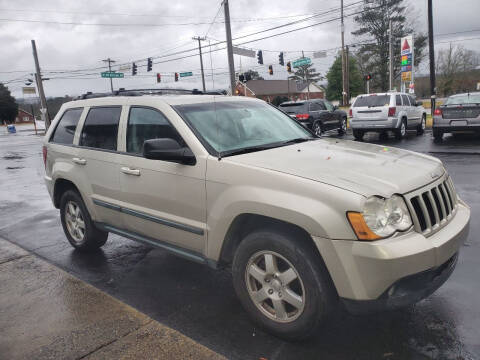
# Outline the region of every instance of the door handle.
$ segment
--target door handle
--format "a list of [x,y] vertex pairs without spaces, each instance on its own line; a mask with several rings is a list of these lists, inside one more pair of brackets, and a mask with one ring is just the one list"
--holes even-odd
[[129,175],[140,176],[140,170],[136,169],[132,169],[128,167],[122,167],[121,170],[124,173]]
[[82,165],[86,165],[87,162],[86,159],[81,159],[77,157],[73,157],[75,158],[72,158],[72,161],[77,164]]

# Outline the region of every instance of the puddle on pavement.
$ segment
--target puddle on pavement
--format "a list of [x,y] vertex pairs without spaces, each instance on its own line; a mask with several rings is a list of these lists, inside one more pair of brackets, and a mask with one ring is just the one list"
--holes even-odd
[[5,168],[8,170],[13,170],[22,169],[25,167],[21,166],[9,166]]
[[24,157],[24,156],[18,153],[7,153],[4,157],[3,155],[3,159],[8,160],[14,160],[23,159]]

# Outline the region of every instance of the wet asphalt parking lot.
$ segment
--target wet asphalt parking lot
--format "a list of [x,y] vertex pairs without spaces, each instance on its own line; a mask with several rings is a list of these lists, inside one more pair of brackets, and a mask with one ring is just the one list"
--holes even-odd
[[451,278],[434,294],[413,307],[400,311],[357,317],[339,311],[310,341],[299,343],[288,343],[256,329],[237,300],[232,286],[230,273],[226,270],[216,271],[156,249],[113,235],[99,253],[85,254],[74,251],[68,243],[63,233],[58,212],[51,203],[43,181],[43,165],[41,151],[41,138],[30,131],[21,131],[13,135],[4,134],[2,128],[0,134],[0,237],[18,245],[103,291],[228,358],[237,359],[426,359],[480,359],[480,208],[480,136],[447,136],[441,144],[434,144],[430,132],[420,137],[410,134],[405,140],[381,139],[376,135],[366,135],[365,141],[423,152],[440,158],[453,178],[458,194],[471,206],[472,214],[469,237],[461,249],[458,265]]

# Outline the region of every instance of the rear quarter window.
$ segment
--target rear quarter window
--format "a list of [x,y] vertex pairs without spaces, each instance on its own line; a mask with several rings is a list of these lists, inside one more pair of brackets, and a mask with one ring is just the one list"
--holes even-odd
[[77,108],[73,109],[68,109],[64,112],[55,129],[50,141],[54,143],[69,145],[73,144],[73,140],[78,122],[83,111],[83,108]]
[[377,107],[388,106],[390,103],[390,95],[371,95],[369,96],[364,96],[358,97],[353,106],[354,107]]

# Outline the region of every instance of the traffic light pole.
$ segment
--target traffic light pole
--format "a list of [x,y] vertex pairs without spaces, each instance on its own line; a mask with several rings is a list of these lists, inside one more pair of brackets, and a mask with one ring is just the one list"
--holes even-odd
[[44,117],[45,125],[46,131],[50,125],[50,121],[45,94],[44,92],[42,80],[40,68],[36,47],[35,40],[31,40],[33,55],[35,64],[36,72],[35,77],[41,104],[42,110],[41,112]]
[[[111,63],[115,62],[115,61],[110,59],[109,57],[108,59],[101,60],[104,62],[108,62],[109,73],[110,71],[111,73]],[[113,80],[110,76],[110,80],[111,90],[113,94]]]
[[231,30],[230,21],[230,17],[228,0],[223,0],[224,12],[225,22],[226,36],[227,46],[228,62],[229,66],[230,80],[231,94],[233,95],[235,91],[235,72],[234,65],[233,50]]
[[393,28],[392,24],[392,20],[390,18],[389,23],[389,90],[393,90],[393,41],[393,36],[392,32]]
[[201,41],[206,40],[206,38],[197,36],[192,38],[194,40],[198,40],[199,51],[200,59],[201,70],[202,80],[203,92],[206,92],[206,87],[205,82],[204,71],[203,62],[201,45]]
[[347,104],[346,93],[346,66],[345,55],[344,34],[344,4],[343,0],[341,0],[341,35],[342,57],[342,105],[346,105]]
[[428,0],[428,33],[429,41],[430,77],[431,106],[432,117],[435,110],[436,104],[436,85],[435,62],[434,42],[433,35],[433,17],[432,4],[432,0]]

